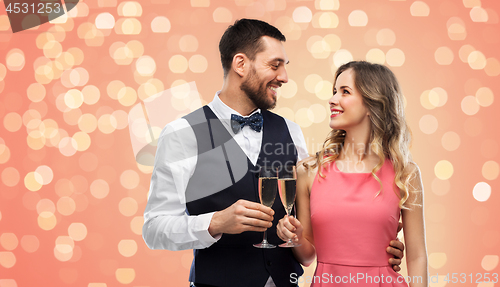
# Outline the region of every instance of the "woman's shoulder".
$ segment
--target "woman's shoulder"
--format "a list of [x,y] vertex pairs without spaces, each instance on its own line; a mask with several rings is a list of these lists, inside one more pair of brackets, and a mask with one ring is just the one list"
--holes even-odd
[[419,176],[420,174],[420,169],[418,165],[413,161],[409,161],[404,167],[404,174],[413,175]]
[[297,168],[304,168],[304,169],[309,167],[313,165],[317,162],[317,160],[316,156],[310,156],[308,157],[303,159],[297,163]]
[[302,160],[297,163],[297,175],[300,176],[314,174],[316,174],[318,167],[317,163],[317,159],[314,155],[309,157]]

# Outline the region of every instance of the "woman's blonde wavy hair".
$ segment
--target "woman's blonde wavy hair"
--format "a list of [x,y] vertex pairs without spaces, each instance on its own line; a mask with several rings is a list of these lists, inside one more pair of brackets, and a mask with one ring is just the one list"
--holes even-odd
[[[382,183],[375,173],[382,167],[386,157],[392,161],[395,173],[395,184],[401,192],[397,194],[400,199],[399,207],[405,209],[412,204],[408,200],[411,189],[410,181],[416,176],[416,166],[413,162],[409,149],[411,142],[411,132],[405,120],[403,96],[398,82],[393,72],[383,65],[369,63],[364,61],[352,61],[339,67],[335,75],[334,88],[338,77],[343,72],[349,69],[353,70],[355,77],[355,86],[362,95],[364,104],[368,109],[370,114],[371,126],[370,142],[371,148],[379,157],[379,162],[370,173],[380,183],[380,189],[377,195],[382,191]],[[327,137],[322,148],[316,155],[316,162],[310,167],[314,168],[318,166],[318,174],[324,178],[323,167],[337,159],[344,144],[346,131],[333,129]]]

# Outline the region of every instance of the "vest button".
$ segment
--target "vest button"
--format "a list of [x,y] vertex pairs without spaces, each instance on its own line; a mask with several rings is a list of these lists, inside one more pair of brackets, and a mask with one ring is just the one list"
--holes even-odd
[[267,264],[268,266],[272,266],[272,262],[269,260],[268,259]]

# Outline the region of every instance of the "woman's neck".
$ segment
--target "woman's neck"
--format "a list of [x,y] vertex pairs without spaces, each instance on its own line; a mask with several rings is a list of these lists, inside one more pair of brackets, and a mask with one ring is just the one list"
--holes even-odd
[[345,160],[355,162],[361,162],[365,160],[369,160],[375,157],[378,157],[371,148],[370,141],[370,137],[369,130],[364,129],[362,130],[352,130],[346,131],[346,134],[343,147],[339,156],[339,160]]

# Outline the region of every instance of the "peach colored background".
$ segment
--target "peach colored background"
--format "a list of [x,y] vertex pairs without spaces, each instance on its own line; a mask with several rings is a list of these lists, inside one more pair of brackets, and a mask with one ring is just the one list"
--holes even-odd
[[[188,82],[195,82],[201,102],[172,97],[172,107],[164,107],[172,119],[211,100],[223,83],[217,42],[228,25],[238,18],[247,17],[262,19],[280,28],[288,39],[284,46],[291,61],[287,68],[291,81],[283,87],[276,112],[301,124],[310,153],[316,152],[328,132],[328,98],[335,66],[350,59],[377,61],[390,67],[400,80],[406,99],[407,119],[413,131],[413,155],[423,174],[430,274],[465,273],[468,281],[464,286],[478,286],[479,273],[497,273],[500,247],[498,178],[500,136],[496,125],[500,120],[498,103],[500,66],[499,2],[478,0],[412,1],[369,0],[361,1],[313,0],[309,1],[195,0],[188,1],[158,0],[127,2],[112,0],[90,0],[81,2],[67,17],[31,30],[12,34],[5,10],[0,11],[0,287],[27,286],[186,286],[192,251],[154,251],[148,249],[141,238],[142,215],[147,199],[151,167],[135,163],[127,116],[133,106],[157,93]],[[445,286],[442,278],[432,286]]]

